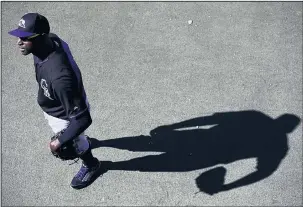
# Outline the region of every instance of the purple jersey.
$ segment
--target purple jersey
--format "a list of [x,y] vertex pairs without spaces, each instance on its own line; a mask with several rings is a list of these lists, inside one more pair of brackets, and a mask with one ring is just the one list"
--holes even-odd
[[81,73],[72,55],[67,43],[60,39],[57,35],[50,33],[49,35],[56,49],[45,60],[41,61],[38,57],[34,56],[34,60],[36,75],[36,79],[39,85],[38,96],[38,103],[44,112],[57,118],[68,120],[73,116],[77,116],[77,112],[80,113],[87,108],[86,101],[86,94],[83,85]]

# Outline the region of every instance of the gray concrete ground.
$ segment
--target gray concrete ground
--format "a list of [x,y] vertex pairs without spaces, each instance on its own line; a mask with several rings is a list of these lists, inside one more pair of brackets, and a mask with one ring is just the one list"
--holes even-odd
[[[48,17],[52,31],[68,42],[75,58],[82,71],[84,82],[92,108],[93,123],[86,133],[90,136],[103,141],[126,137],[135,137],[131,141],[141,134],[148,136],[150,131],[158,126],[170,124],[215,113],[246,110],[257,110],[274,118],[286,113],[302,117],[302,2],[83,2],[2,2],[2,202],[2,206],[72,206],[76,205],[103,206],[149,205],[192,206],[302,206],[302,126],[301,122],[288,136],[289,151],[276,170],[264,179],[245,186],[211,195],[199,190],[194,180],[202,173],[217,166],[223,166],[227,169],[225,183],[234,181],[255,170],[257,159],[252,157],[224,164],[204,167],[187,170],[184,163],[180,170],[170,172],[154,168],[145,172],[137,170],[110,170],[88,187],[78,192],[69,186],[71,179],[79,168],[80,164],[69,166],[51,156],[47,146],[51,132],[36,101],[37,84],[35,78],[32,56],[22,57],[16,46],[16,39],[6,33],[15,27],[22,15],[28,12],[38,12]],[[92,151],[102,161],[118,162],[149,155],[157,155],[162,152],[141,152],[102,146]],[[144,163],[152,168],[161,162],[161,156],[154,156],[160,158]],[[178,153],[173,157],[167,161],[180,163]],[[201,160],[212,160],[211,156],[201,156]],[[201,153],[208,146],[201,144]],[[219,153],[215,149],[211,149],[213,154]],[[130,162],[125,162],[130,166],[137,165]],[[266,149],[268,154],[272,153],[271,149]],[[188,24],[188,20],[193,20],[193,24]],[[184,137],[183,144],[187,145]],[[174,149],[174,145],[167,148]]]

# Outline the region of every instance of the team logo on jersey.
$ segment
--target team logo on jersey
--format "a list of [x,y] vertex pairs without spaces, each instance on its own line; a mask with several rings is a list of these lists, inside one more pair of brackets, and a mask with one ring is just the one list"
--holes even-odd
[[23,28],[25,28],[25,20],[22,19],[20,20],[18,25]]
[[53,99],[52,99],[48,90],[48,86],[45,79],[41,79],[40,86],[41,84],[41,87],[44,91],[44,95],[51,100],[55,100]]

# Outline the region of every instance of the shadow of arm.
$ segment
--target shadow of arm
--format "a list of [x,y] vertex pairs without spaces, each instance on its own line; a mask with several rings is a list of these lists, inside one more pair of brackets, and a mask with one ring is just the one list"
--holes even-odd
[[222,191],[225,191],[240,187],[254,183],[262,180],[268,177],[273,173],[275,172],[279,165],[281,160],[270,160],[266,159],[264,160],[258,160],[257,170],[231,183],[224,185],[223,186]]
[[218,124],[218,122],[217,117],[212,115],[213,116],[208,116],[195,118],[184,121],[177,123],[172,124],[170,125],[166,125],[160,126],[152,130],[151,129],[150,135],[152,136],[158,134],[164,134],[167,132],[172,131],[178,129],[194,127],[198,126],[211,125]]
[[197,126],[201,126],[217,124],[217,121],[215,116],[204,116],[206,117],[201,117],[195,118],[188,120],[173,124],[167,126],[171,129],[171,130],[185,128],[193,127]]

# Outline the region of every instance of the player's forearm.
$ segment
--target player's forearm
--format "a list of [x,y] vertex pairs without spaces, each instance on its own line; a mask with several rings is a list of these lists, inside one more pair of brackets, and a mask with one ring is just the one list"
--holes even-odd
[[92,121],[89,111],[87,109],[81,116],[72,118],[70,119],[70,123],[69,125],[61,136],[58,138],[60,143],[62,144],[78,136],[84,131],[91,125]]

